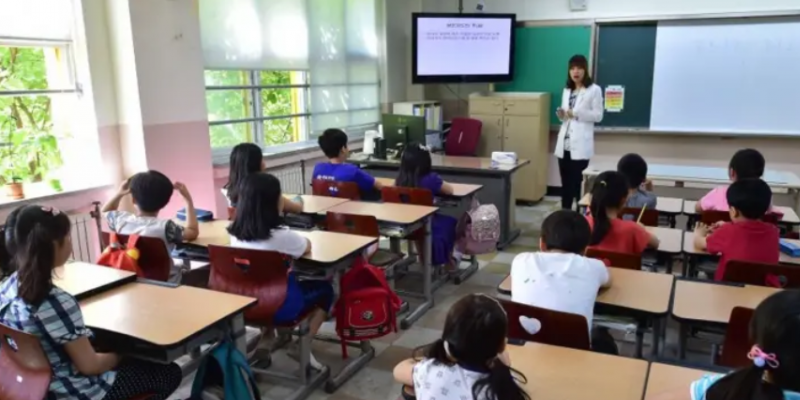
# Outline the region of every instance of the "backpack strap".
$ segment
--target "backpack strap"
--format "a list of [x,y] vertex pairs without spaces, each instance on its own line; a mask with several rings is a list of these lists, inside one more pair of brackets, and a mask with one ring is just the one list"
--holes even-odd
[[140,235],[136,234],[130,234],[126,246],[127,249],[137,248],[137,244],[140,237]]
[[119,244],[119,238],[116,232],[113,231],[109,233],[109,241],[108,245],[111,246]]

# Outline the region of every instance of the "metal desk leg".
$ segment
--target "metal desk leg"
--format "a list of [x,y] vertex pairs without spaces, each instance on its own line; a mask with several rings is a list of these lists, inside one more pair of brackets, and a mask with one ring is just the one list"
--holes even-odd
[[361,354],[346,364],[337,375],[331,376],[325,385],[325,391],[328,393],[333,393],[353,376],[368,364],[368,362],[375,357],[375,350],[369,341],[363,341],[358,344],[360,348]]
[[231,335],[234,339],[234,343],[237,349],[243,354],[248,354],[247,350],[246,331],[243,311],[234,317],[233,318],[230,323],[231,325]]
[[679,330],[678,353],[679,360],[685,360],[686,356],[686,349],[688,338],[688,332],[689,328],[685,323],[680,323]]
[[651,356],[654,360],[658,358],[659,352],[662,329],[661,330],[662,320],[660,317],[652,318],[652,335],[651,352]]
[[432,277],[433,271],[431,255],[432,253],[432,216],[426,219],[425,226],[425,250],[423,260],[423,292],[425,301],[419,305],[402,320],[400,325],[402,329],[407,329],[424,314],[434,306],[434,300],[432,290]]
[[643,354],[643,348],[644,330],[645,328],[639,320],[637,323],[636,333],[635,352],[634,358],[641,359]]
[[516,222],[512,220],[510,207],[515,207],[514,199],[512,199],[512,174],[503,175],[503,206],[500,210],[501,226],[501,236],[497,248],[501,250],[514,242],[521,233],[520,229],[510,227]]

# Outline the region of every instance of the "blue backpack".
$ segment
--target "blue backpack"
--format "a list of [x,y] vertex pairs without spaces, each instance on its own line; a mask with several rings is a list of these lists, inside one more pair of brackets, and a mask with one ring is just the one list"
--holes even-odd
[[256,385],[254,377],[246,358],[234,345],[231,340],[225,340],[216,347],[203,361],[198,369],[193,383],[191,397],[193,399],[202,399],[202,393],[205,388],[211,385],[221,385],[224,390],[224,399],[242,399],[261,400],[260,394]]

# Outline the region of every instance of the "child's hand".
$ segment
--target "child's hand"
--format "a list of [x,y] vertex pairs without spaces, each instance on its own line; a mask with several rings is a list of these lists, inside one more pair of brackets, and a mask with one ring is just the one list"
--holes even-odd
[[128,178],[121,183],[118,189],[118,195],[121,196],[125,196],[131,193],[130,186],[130,178]]
[[704,237],[708,235],[709,229],[708,225],[705,224],[701,222],[698,222],[695,227],[695,234],[699,236]]
[[653,184],[652,180],[648,179],[644,182],[645,191],[652,192],[653,190]]
[[174,185],[174,189],[179,192],[182,197],[187,200],[191,199],[191,195],[188,190],[188,189],[183,183],[179,182],[175,182]]

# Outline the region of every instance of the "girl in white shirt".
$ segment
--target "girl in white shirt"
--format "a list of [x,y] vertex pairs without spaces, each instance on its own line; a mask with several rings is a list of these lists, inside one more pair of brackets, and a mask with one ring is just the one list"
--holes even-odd
[[442,338],[430,345],[415,351],[415,358],[398,363],[394,371],[395,379],[404,385],[404,398],[414,398],[421,400],[531,400],[529,396],[520,385],[526,383],[525,376],[510,367],[510,361],[506,352],[507,316],[501,305],[494,299],[481,293],[466,296],[453,305],[446,318]]
[[[309,240],[284,226],[281,217],[286,199],[282,196],[280,182],[275,176],[265,173],[247,175],[239,187],[238,207],[235,219],[228,229],[231,239],[231,246],[234,247],[277,252],[298,258],[311,252],[311,244]],[[293,272],[288,272],[286,299],[273,317],[273,321],[277,324],[292,322],[308,312],[310,333],[314,337],[326,319],[333,302],[334,292],[330,282],[313,280],[299,281]],[[322,365],[311,354],[310,365],[317,369],[323,369]],[[290,356],[295,356],[298,349],[294,346],[289,350]]]

